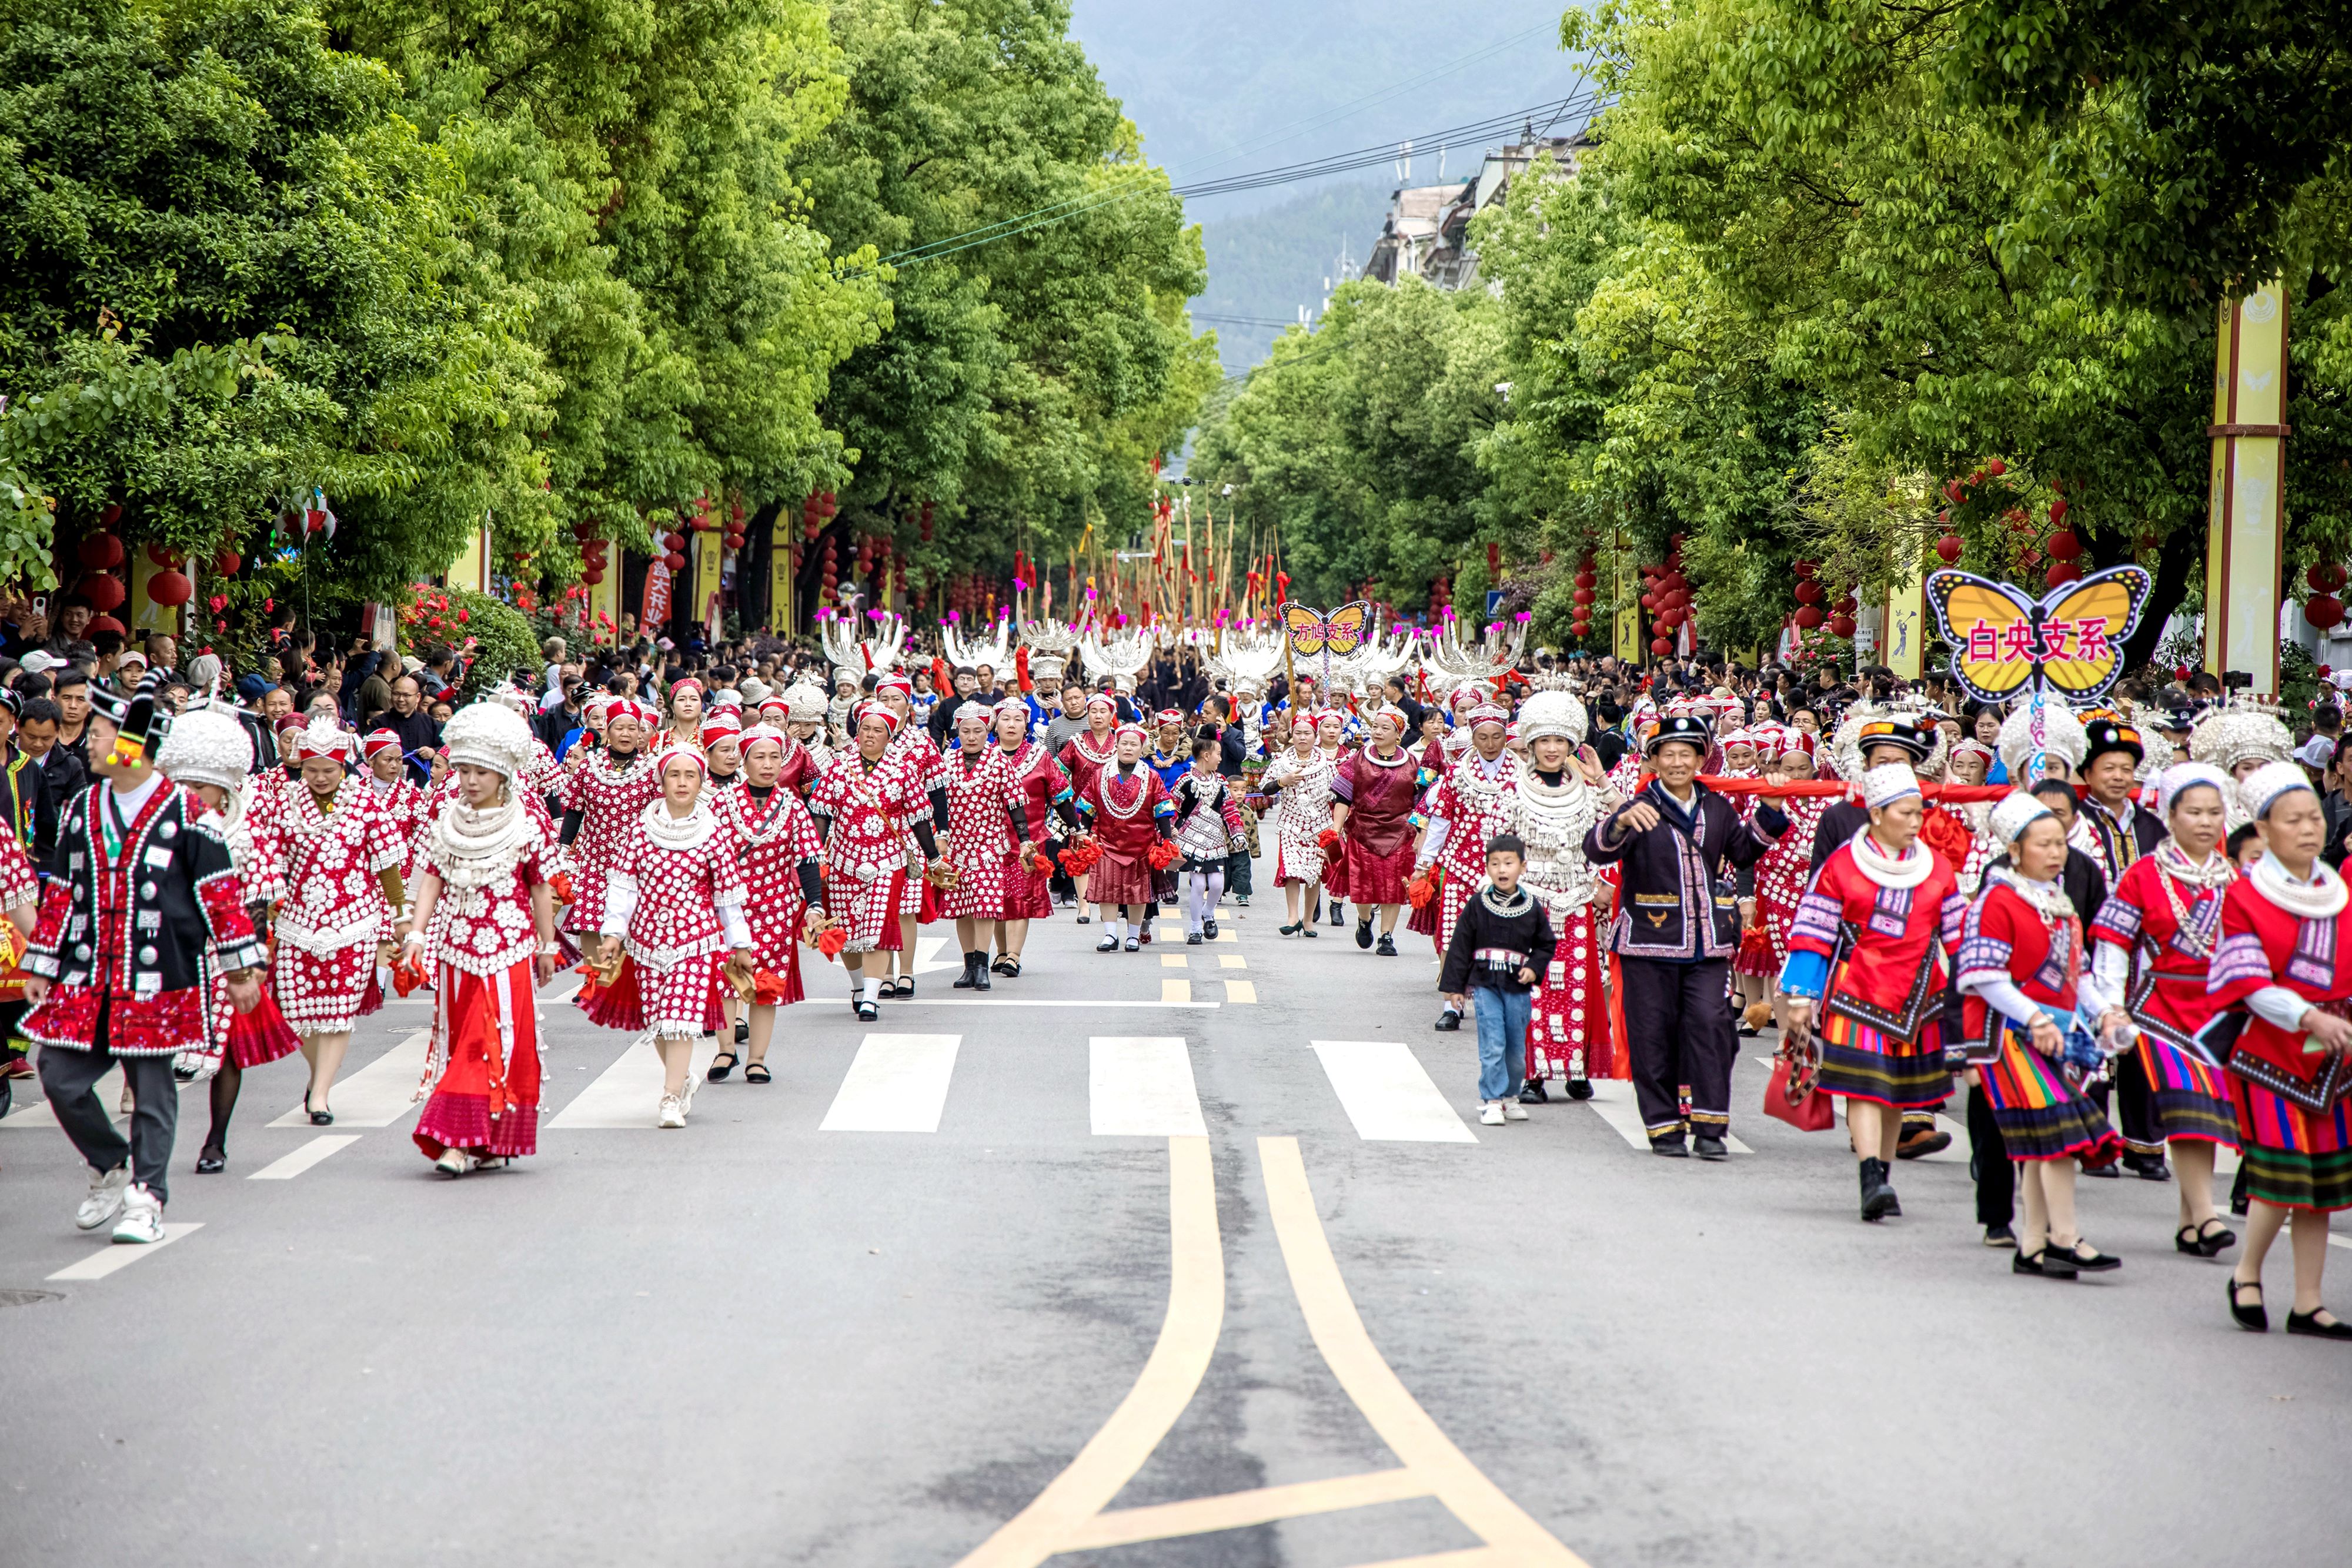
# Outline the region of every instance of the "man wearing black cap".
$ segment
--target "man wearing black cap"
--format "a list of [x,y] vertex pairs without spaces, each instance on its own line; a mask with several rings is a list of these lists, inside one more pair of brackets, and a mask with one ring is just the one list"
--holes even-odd
[[[153,770],[152,752],[160,730],[152,677],[131,697],[95,692],[89,737],[100,783],[68,801],[45,881],[39,920],[22,963],[28,1011],[20,1032],[42,1045],[38,1072],[56,1119],[92,1169],[90,1183],[75,1221],[85,1231],[113,1224],[113,1241],[140,1243],[160,1241],[178,1100],[173,1057],[202,1038],[209,998],[206,946],[215,947],[233,1006],[248,1011],[260,998],[256,968],[264,961],[218,819]],[[93,1086],[119,1065],[135,1103],[128,1141],[117,1130]]]
[[[2138,809],[2133,799],[2137,769],[2146,755],[2139,731],[2112,714],[2098,714],[2085,717],[2086,753],[2081,771],[2084,790],[2068,841],[2097,864],[2107,888],[2114,888],[2131,863],[2158,849],[2168,834],[2153,812]],[[2114,1060],[2114,1083],[2117,1126],[2127,1148],[2120,1163],[2147,1180],[2162,1181],[2170,1176],[2160,1130],[2139,1051],[2126,1051]],[[2103,1087],[2093,1093],[2104,1103]]]
[[1789,821],[1769,801],[1759,801],[1751,823],[1742,823],[1738,808],[1696,779],[1713,738],[1705,721],[1685,714],[1666,718],[1647,740],[1645,750],[1655,776],[1633,800],[1590,830],[1585,855],[1592,863],[1622,863],[1620,909],[1609,940],[1621,963],[1631,1074],[1654,1154],[1727,1159],[1731,1075],[1738,1042],[1727,998],[1729,962],[1739,943],[1738,899],[1724,868],[1749,866],[1769,850]]

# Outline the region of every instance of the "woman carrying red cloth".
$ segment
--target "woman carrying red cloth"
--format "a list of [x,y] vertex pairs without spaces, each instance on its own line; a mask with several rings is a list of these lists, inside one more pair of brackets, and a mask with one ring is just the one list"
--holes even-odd
[[2181,763],[2166,769],[2158,780],[2157,814],[2171,835],[2126,870],[2092,922],[2093,967],[2106,993],[2120,998],[2138,1031],[2137,1054],[2151,1092],[2151,1111],[2178,1175],[2177,1251],[2210,1259],[2238,1239],[2216,1212],[2212,1196],[2216,1146],[2239,1143],[2236,1117],[2223,1073],[2195,1039],[2220,1009],[2209,991],[2209,967],[2219,936],[2223,896],[2238,873],[2221,846],[2227,831],[2227,800],[2236,784],[2219,769],[2201,763]]
[[[1116,762],[1118,747],[1116,728],[1118,703],[1108,694],[1098,693],[1088,699],[1084,709],[1087,727],[1066,742],[1055,759],[1067,777],[1073,794],[1073,800],[1094,784],[1101,770]],[[1078,911],[1075,923],[1082,925],[1088,923],[1089,872],[1080,871],[1072,874]]]
[[855,710],[852,745],[836,753],[810,792],[810,810],[826,820],[824,859],[825,908],[846,934],[841,958],[853,984],[853,1005],[860,1020],[875,1021],[890,952],[902,938],[898,917],[908,877],[906,841],[910,832],[929,862],[938,863],[934,822],[945,823],[945,796],[933,799],[909,768],[891,755],[891,741],[902,721],[891,706],[869,700]]
[[460,791],[425,828],[417,851],[415,918],[404,937],[403,967],[432,976],[436,1011],[425,1081],[432,1092],[411,1135],[437,1169],[452,1176],[534,1153],[542,1069],[537,1037],[536,986],[551,977],[558,964],[554,901],[547,873],[552,847],[541,823],[522,800],[531,760],[529,726],[508,706],[478,701],[454,715],[445,734]]
[[[742,773],[740,787],[720,793],[713,806],[731,841],[747,886],[744,914],[754,948],[754,990],[744,1029],[744,1082],[759,1086],[772,1080],[764,1060],[772,1039],[777,1008],[801,1000],[806,996],[798,955],[811,912],[824,909],[821,838],[804,805],[786,781],[793,742],[781,731],[763,724],[741,733]],[[733,1050],[715,1056],[706,1074],[710,1082],[724,1082],[736,1064]]]
[[619,1028],[651,1030],[666,1074],[656,1124],[667,1129],[685,1126],[694,1092],[690,1058],[695,1040],[721,1030],[722,966],[748,981],[753,960],[752,936],[743,913],[746,883],[715,812],[704,795],[708,766],[698,750],[674,743],[651,759],[662,793],[647,804],[609,871],[603,933],[606,951],[618,945],[632,962],[637,1004],[592,1005],[592,1017]]
[[1130,724],[1118,729],[1115,761],[1078,792],[1076,803],[1098,854],[1090,870],[1089,891],[1108,928],[1096,950],[1137,952],[1141,946],[1130,925],[1153,904],[1152,856],[1171,831],[1175,807],[1157,774],[1140,764],[1147,738],[1140,726]]
[[2275,762],[2263,766],[2240,783],[2241,800],[2266,849],[2263,858],[2223,895],[2219,940],[2209,973],[2210,994],[2218,1005],[2249,1013],[2227,1061],[2251,1198],[2247,1235],[2229,1288],[2231,1316],[2249,1330],[2268,1329],[2261,1270],[2270,1246],[2292,1218],[2294,1290],[2287,1333],[2352,1340],[2352,1326],[2327,1311],[2321,1301],[2331,1213],[2352,1205],[2352,905],[2344,879],[2317,857],[2327,834],[2327,814],[2301,763]]
[[[1029,736],[1031,716],[1026,698],[1017,694],[1002,699],[993,709],[994,744],[1006,759],[1007,770],[1023,802],[1026,840],[1050,852],[1055,849],[1048,841],[1049,822],[1057,811],[1066,820],[1073,815],[1073,790],[1069,778],[1045,746]],[[1034,853],[1023,859],[1007,878],[1002,918],[995,922],[993,974],[1015,978],[1022,973],[1022,956],[1030,920],[1052,917],[1052,870],[1038,870]]]
[[[1845,1098],[1847,1123],[1859,1163],[1861,1218],[1874,1222],[1902,1212],[1889,1178],[1902,1132],[1902,1112],[1941,1104],[1951,1092],[1937,1018],[1944,1006],[1948,956],[1958,949],[1967,909],[1949,862],[1918,838],[1926,810],[1916,773],[1906,764],[1870,768],[1860,780],[1870,824],[1825,860],[1800,904],[1780,982],[1790,1020],[1784,1054],[1818,1061],[1820,1089]],[[1816,1004],[1822,1019],[1817,1046],[1806,1052]]]

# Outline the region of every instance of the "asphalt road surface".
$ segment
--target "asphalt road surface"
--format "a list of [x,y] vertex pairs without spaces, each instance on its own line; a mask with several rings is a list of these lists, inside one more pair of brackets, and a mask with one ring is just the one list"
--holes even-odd
[[[163,1246],[109,1248],[71,1227],[86,1175],[30,1089],[0,1130],[0,1565],[352,1563],[982,1565],[1799,1564],[2342,1563],[2352,1521],[2352,1350],[2234,1329],[2223,1310],[2227,1265],[2173,1252],[2171,1187],[2132,1179],[2083,1183],[2084,1232],[2126,1266],[2070,1285],[2014,1277],[1973,1226],[1965,1146],[1897,1170],[1904,1218],[1864,1227],[1844,1141],[1742,1113],[1727,1165],[1649,1156],[1627,1097],[1534,1107],[1525,1124],[1477,1125],[1474,1033],[1433,1033],[1434,966],[1423,938],[1381,959],[1327,925],[1315,941],[1278,938],[1279,899],[1262,896],[1215,941],[1101,956],[1066,915],[1035,930],[1024,975],[976,1000],[953,990],[952,934],[930,927],[920,996],[858,1024],[837,970],[810,958],[815,998],[784,1015],[770,1086],[707,1085],[684,1131],[656,1130],[651,1052],[546,995],[547,1086],[539,1156],[453,1182],[433,1173],[407,1136],[428,1007],[402,1002],[362,1022],[329,1131],[300,1123],[299,1058],[248,1074],[225,1176],[194,1176],[205,1093],[188,1091]],[[1769,1038],[1744,1041],[1735,1106],[1759,1104]],[[2337,1310],[2352,1312],[2352,1257],[2336,1251]],[[2274,1316],[2290,1293],[2285,1246],[2270,1261]]]

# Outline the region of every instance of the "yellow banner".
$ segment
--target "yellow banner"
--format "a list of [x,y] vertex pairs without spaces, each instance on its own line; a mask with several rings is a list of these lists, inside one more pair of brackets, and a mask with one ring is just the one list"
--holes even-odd
[[692,554],[690,567],[694,592],[690,606],[693,622],[706,629],[707,633],[714,625],[721,588],[722,540],[716,531],[698,531],[689,534]]
[[[131,583],[127,609],[130,641],[135,644],[150,633],[160,632],[177,635],[182,632],[182,607],[165,607],[153,602],[148,588],[152,578],[165,569],[154,565],[143,545],[131,548]],[[192,575],[195,570],[193,563],[187,569]]]
[[1643,656],[1640,613],[1637,608],[1630,605],[1617,611],[1614,624],[1613,647],[1615,655],[1622,663],[1639,664]]
[[2288,307],[2284,284],[2275,281],[2242,298],[2221,305],[2210,451],[2204,657],[2207,669],[2251,674],[2253,693],[2274,694],[2278,685],[2278,620],[2284,512],[2283,476]]
[[771,631],[780,635],[790,636],[793,626],[793,574],[792,561],[792,528],[784,514],[781,513],[772,529],[771,547],[771,585],[768,624]]

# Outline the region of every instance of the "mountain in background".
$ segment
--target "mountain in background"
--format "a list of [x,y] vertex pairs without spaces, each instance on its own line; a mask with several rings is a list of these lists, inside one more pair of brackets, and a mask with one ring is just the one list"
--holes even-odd
[[1325,182],[1275,206],[1209,219],[1203,225],[1209,285],[1191,305],[1196,329],[1214,329],[1225,371],[1234,375],[1264,360],[1273,340],[1305,310],[1317,315],[1328,287],[1340,281],[1343,257],[1358,271],[1381,228],[1390,202],[1391,184]]
[[[1397,0],[1295,0],[1280,6],[1247,0],[1075,0],[1072,30],[1143,137],[1145,153],[1181,185],[1415,139],[1411,183],[1438,183],[1440,152],[1427,133],[1563,98],[1581,85],[1575,62],[1556,45],[1561,0],[1505,0],[1472,8],[1435,7]],[[1386,162],[1365,172],[1187,202],[1189,215],[1204,225],[1210,283],[1194,308],[1200,326],[1216,328],[1228,372],[1256,363],[1280,328],[1202,319],[1206,315],[1294,320],[1299,306],[1320,304],[1323,277],[1335,277],[1343,234],[1359,266],[1378,236],[1397,172]],[[1444,174],[1457,178],[1475,170],[1484,145],[1444,148]]]

